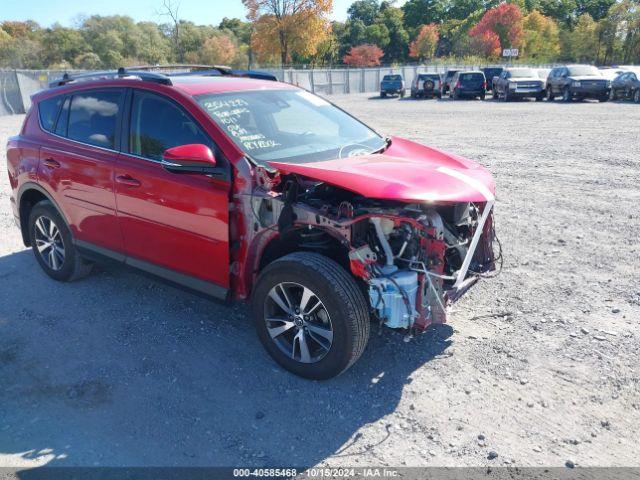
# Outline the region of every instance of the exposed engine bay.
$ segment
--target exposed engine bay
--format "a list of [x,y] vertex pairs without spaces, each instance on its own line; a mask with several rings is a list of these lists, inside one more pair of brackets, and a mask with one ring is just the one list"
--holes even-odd
[[251,205],[256,223],[254,230],[277,229],[280,237],[295,236],[300,248],[321,251],[344,264],[361,281],[372,312],[382,324],[394,329],[406,329],[410,332],[425,330],[431,323],[445,323],[448,307],[482,276],[494,271],[501,254],[495,255],[493,246],[496,241],[492,215],[493,198],[481,203],[412,203],[368,198],[335,186],[296,175],[272,176],[262,171],[258,182],[260,186],[251,197]]

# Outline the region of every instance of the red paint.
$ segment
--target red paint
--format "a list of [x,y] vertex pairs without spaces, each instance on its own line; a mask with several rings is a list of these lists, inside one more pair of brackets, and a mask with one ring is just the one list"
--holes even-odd
[[166,150],[163,155],[164,160],[169,162],[180,161],[187,161],[193,163],[199,163],[213,167],[216,165],[216,160],[210,148],[205,145],[199,144],[189,144],[175,147]]
[[271,166],[283,172],[303,175],[313,179],[330,183],[370,198],[410,201],[455,202],[483,202],[487,199],[475,188],[454,177],[438,171],[438,167],[445,167],[456,170],[482,183],[494,194],[496,186],[491,175],[486,169],[475,163],[458,156],[402,139],[393,138],[391,147],[383,154],[366,155],[304,164],[289,164],[270,161]]
[[[7,147],[7,164],[12,191],[11,199],[14,215],[19,215],[18,192],[36,182],[58,206],[76,238],[228,288],[236,299],[249,297],[264,249],[279,233],[274,229],[257,229],[248,201],[258,181],[265,187],[278,184],[278,175],[271,179],[256,174],[256,169],[244,159],[244,155],[197,104],[193,95],[263,89],[296,89],[284,83],[238,78],[182,78],[174,79],[174,87],[129,79],[74,83],[37,93],[20,135],[11,139]],[[231,181],[202,175],[169,173],[158,163],[130,155],[88,146],[49,134],[40,128],[37,113],[37,102],[55,95],[97,88],[135,88],[156,92],[180,104],[200,125],[218,147],[221,157],[217,159],[197,146],[178,147],[167,152],[166,160],[215,161],[229,166]],[[479,165],[460,157],[395,137],[391,146],[384,154],[342,159],[303,165],[273,164],[283,173],[297,173],[371,197],[409,201],[430,199],[435,202],[484,201],[475,189],[436,170],[442,166],[458,170],[480,182],[493,192],[495,185],[489,173]]]

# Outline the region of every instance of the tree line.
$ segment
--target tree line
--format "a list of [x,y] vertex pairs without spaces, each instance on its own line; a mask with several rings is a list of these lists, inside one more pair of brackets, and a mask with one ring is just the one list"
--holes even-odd
[[96,69],[145,64],[186,63],[199,64],[224,64],[238,67],[291,65],[324,66],[340,65],[363,66],[433,61],[458,61],[489,62],[498,61],[504,48],[518,48],[522,60],[533,62],[571,61],[604,64],[640,63],[640,0],[512,0],[505,2],[494,0],[409,0],[399,7],[393,1],[355,0],[348,9],[348,17],[344,22],[328,20],[333,8],[332,0],[242,0],[247,12],[247,20],[225,18],[217,25],[200,25],[180,18],[179,5],[163,0],[159,13],[166,20],[162,22],[136,22],[126,15],[78,17],[71,28],[57,24],[45,28],[32,21],[5,21],[0,23],[0,68]]

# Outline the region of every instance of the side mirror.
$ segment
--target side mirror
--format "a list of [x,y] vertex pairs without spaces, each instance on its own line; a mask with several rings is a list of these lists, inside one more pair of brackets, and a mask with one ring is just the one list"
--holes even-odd
[[163,154],[163,165],[166,170],[173,173],[190,173],[209,174],[220,173],[216,169],[216,160],[214,155],[210,148],[202,144],[188,144],[174,147],[166,150]]

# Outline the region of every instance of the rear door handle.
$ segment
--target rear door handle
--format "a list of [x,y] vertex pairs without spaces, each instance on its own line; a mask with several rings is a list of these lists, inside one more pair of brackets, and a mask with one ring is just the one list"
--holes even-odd
[[49,168],[60,168],[61,166],[61,164],[57,161],[51,158],[48,158],[43,161],[43,163],[44,165]]
[[116,182],[130,187],[137,187],[141,186],[141,182],[134,178],[128,175],[119,175],[115,177]]

